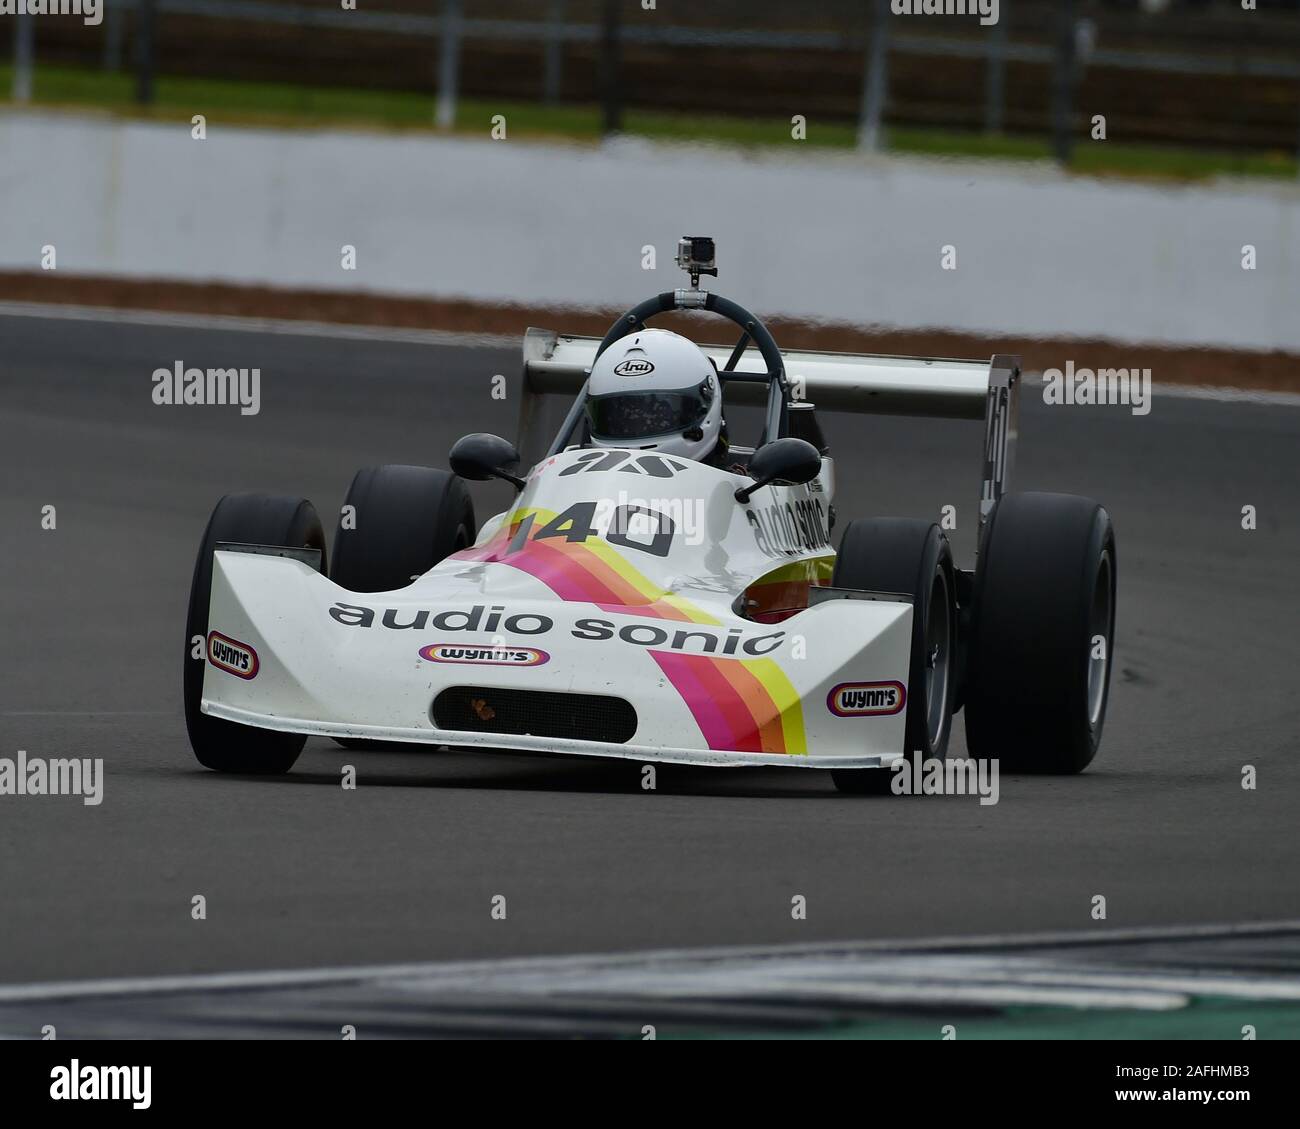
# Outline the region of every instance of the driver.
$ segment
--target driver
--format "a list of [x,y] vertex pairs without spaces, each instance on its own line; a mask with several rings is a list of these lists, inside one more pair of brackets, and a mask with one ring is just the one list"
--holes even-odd
[[650,450],[725,467],[728,445],[716,366],[695,343],[676,333],[661,329],[645,329],[614,342],[594,363],[588,380],[586,409],[591,441],[596,446]]

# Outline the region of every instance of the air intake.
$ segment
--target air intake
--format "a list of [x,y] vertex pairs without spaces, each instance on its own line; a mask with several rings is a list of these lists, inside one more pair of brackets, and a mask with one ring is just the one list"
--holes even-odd
[[443,690],[435,699],[432,709],[433,722],[439,729],[595,741],[614,744],[627,743],[638,728],[636,712],[629,702],[620,697],[473,686],[455,686]]

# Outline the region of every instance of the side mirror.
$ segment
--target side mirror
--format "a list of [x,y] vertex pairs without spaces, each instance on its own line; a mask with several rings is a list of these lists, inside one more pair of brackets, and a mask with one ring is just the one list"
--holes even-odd
[[747,503],[754,492],[778,480],[794,484],[806,484],[818,476],[821,469],[821,455],[811,443],[799,438],[787,437],[763,445],[749,458],[748,473],[754,480],[753,485],[735,490],[735,499],[742,504]]
[[496,477],[512,483],[517,489],[522,490],[526,482],[504,469],[518,466],[520,454],[513,445],[501,437],[488,433],[473,433],[463,437],[456,442],[450,452],[449,463],[452,471],[460,477],[474,481],[486,481]]

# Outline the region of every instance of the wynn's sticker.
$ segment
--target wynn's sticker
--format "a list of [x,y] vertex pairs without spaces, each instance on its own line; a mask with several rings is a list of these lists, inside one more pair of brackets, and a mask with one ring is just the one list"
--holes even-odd
[[844,717],[867,716],[885,716],[899,713],[906,704],[906,690],[902,683],[895,681],[879,682],[860,682],[839,684],[830,691],[827,700],[828,709],[837,716]]
[[208,659],[216,667],[243,679],[253,679],[259,671],[259,659],[253,647],[212,630],[208,637],[207,647]]
[[546,663],[550,657],[548,653],[537,648],[506,646],[485,646],[443,643],[426,646],[419,651],[420,655],[427,660],[440,663],[490,665],[523,667],[536,666]]

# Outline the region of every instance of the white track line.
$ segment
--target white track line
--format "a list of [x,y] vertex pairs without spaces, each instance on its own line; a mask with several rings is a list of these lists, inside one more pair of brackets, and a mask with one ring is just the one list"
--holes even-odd
[[[1206,400],[1220,402],[1248,403],[1295,407],[1300,407],[1300,393],[1296,393],[1213,386],[1182,385],[1152,381],[1152,396]],[[1023,382],[1027,387],[1042,388],[1043,381],[1040,373],[1030,372],[1023,374]]]
[[258,318],[229,315],[156,311],[126,308],[0,301],[0,317],[11,317],[117,323],[155,327],[201,329],[321,338],[392,342],[441,346],[519,349],[523,335],[479,334],[391,327],[324,323],[303,320]]
[[355,982],[454,978],[458,980],[515,973],[558,975],[625,969],[638,965],[662,968],[675,962],[711,963],[806,957],[839,958],[882,952],[909,954],[994,948],[1006,951],[1051,946],[1094,946],[1132,942],[1186,939],[1199,940],[1300,932],[1300,919],[1277,922],[994,935],[907,940],[694,949],[651,950],[620,954],[580,954],[571,956],[514,958],[492,961],[444,962],[277,970],[54,982],[0,986],[0,1005],[36,1001],[100,997],[285,988]]
[[[154,311],[129,308],[0,301],[0,317],[20,317],[118,323],[154,327],[203,329],[320,338],[404,343],[448,347],[485,348],[519,348],[522,335],[481,334],[306,321],[291,319],[267,319],[228,315]],[[1191,386],[1156,382],[1153,389],[1163,396],[1229,402],[1253,403],[1300,407],[1300,394],[1224,387]],[[1025,373],[1026,384],[1041,385],[1040,373]]]

